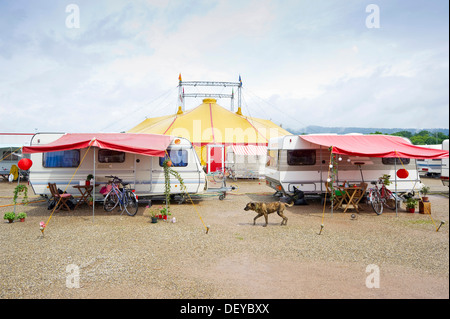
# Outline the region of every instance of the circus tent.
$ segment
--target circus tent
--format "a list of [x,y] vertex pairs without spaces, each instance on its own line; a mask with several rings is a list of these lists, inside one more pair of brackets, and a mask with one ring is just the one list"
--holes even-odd
[[199,106],[193,109],[182,112],[181,106],[176,114],[169,115],[147,119],[142,122],[128,131],[128,133],[145,133],[160,134],[183,137],[188,139],[192,142],[203,165],[208,167],[208,171],[215,171],[216,168],[222,166],[225,160],[225,147],[233,145],[247,146],[249,145],[266,146],[270,138],[292,134],[269,120],[245,116],[243,114],[240,107],[237,112],[233,112],[217,104],[216,99],[210,98],[206,98]]

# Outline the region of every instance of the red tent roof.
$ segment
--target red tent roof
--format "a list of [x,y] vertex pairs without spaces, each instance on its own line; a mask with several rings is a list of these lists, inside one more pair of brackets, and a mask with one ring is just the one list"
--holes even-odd
[[23,147],[23,153],[31,153],[50,152],[85,148],[89,147],[89,145],[105,149],[145,155],[163,157],[168,146],[173,138],[172,136],[149,134],[117,133],[67,133],[55,141],[44,145],[36,146]]
[[426,148],[413,145],[404,138],[398,136],[378,135],[301,135],[300,137],[305,140],[312,143],[328,147],[333,147],[333,153],[355,156],[382,157],[386,157],[395,158],[393,157],[420,159],[433,159],[445,158],[449,156],[449,152],[447,151]]

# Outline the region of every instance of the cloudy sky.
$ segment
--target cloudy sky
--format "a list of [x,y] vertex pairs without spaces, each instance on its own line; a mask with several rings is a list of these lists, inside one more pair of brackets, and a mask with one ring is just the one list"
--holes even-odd
[[[177,109],[178,76],[181,72],[184,81],[237,81],[240,74],[243,82],[242,110],[245,115],[270,119],[286,128],[299,129],[308,125],[337,126],[424,128],[449,128],[449,2],[445,0],[414,0],[410,1],[358,0],[138,0],[133,1],[101,0],[92,1],[82,0],[0,0],[0,132],[111,132],[128,130],[146,118],[174,113]],[[201,99],[186,100],[187,110],[201,103]],[[227,87],[214,90],[204,89],[210,93],[231,93]],[[229,108],[230,101],[222,98],[218,104]]]

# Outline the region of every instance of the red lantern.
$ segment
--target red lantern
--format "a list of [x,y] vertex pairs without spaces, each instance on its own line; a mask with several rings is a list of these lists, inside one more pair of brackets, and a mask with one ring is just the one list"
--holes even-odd
[[30,160],[32,159],[24,158],[22,159],[18,162],[18,167],[22,170],[27,170],[32,166],[33,162]]
[[409,172],[405,169],[399,169],[397,172],[397,177],[402,178],[400,179],[404,179],[408,177],[409,176]]

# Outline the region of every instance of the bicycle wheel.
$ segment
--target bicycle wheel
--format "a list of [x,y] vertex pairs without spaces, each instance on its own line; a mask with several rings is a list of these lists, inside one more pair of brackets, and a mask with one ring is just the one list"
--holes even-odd
[[221,170],[216,170],[213,174],[213,180],[218,183],[223,182],[224,176],[225,176],[223,171]]
[[132,191],[128,190],[127,190],[125,194],[125,200],[124,207],[126,211],[129,216],[135,216],[138,210],[138,201],[135,194]]
[[392,210],[395,210],[396,208],[396,200],[392,192],[389,190],[385,188],[384,191],[384,193],[382,199],[384,206]]
[[111,212],[117,206],[119,202],[119,199],[116,193],[112,190],[111,190],[105,197],[103,206],[105,211]]
[[379,192],[375,191],[370,191],[369,196],[370,201],[373,209],[377,215],[381,215],[383,211],[383,205],[380,196]]

